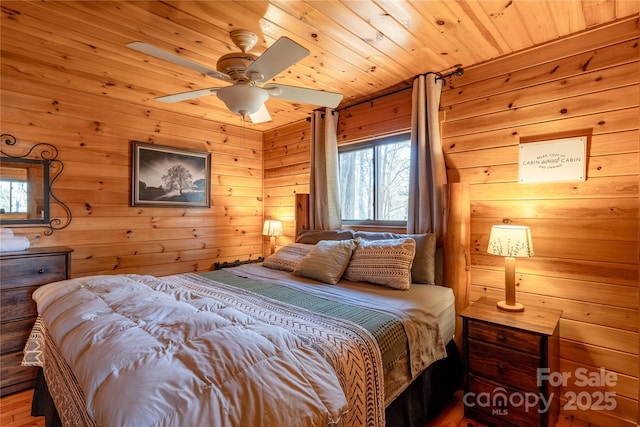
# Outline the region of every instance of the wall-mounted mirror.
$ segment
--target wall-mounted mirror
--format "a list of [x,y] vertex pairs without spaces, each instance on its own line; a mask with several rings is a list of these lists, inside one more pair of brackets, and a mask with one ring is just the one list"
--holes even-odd
[[[53,184],[63,170],[63,163],[57,159],[58,151],[53,145],[46,143],[38,143],[33,145],[26,154],[9,153],[17,143],[16,138],[8,134],[1,134],[2,146],[0,160],[0,226],[17,228],[26,227],[43,227],[47,229],[43,234],[48,235],[69,225],[72,216],[70,209],[53,194]],[[51,218],[51,202],[61,205],[66,214],[66,219]]]

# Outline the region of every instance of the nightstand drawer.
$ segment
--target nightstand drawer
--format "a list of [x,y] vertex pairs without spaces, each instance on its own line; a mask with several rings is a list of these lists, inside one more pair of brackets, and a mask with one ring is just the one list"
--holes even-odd
[[508,347],[534,354],[538,354],[540,350],[541,337],[538,335],[494,324],[489,324],[485,322],[469,319],[468,322],[468,337]]
[[540,357],[526,353],[468,338],[468,350],[469,372],[476,374],[481,375],[526,391],[536,392],[540,389],[537,383],[537,370],[540,365]]
[[533,427],[541,425],[542,413],[550,408],[544,403],[540,394],[526,394],[520,391],[471,375],[469,375],[469,391],[465,399],[468,409],[468,414],[471,418],[497,426]]

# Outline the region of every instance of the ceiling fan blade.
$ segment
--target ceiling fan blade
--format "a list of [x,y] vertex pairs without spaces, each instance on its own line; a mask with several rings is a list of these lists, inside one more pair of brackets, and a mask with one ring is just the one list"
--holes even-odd
[[[297,87],[273,83],[264,86],[263,88],[269,91],[270,95],[278,98],[310,104],[332,108],[337,107],[343,98],[342,94]],[[271,89],[280,89],[278,90],[269,90]]]
[[181,66],[218,79],[226,81],[231,81],[231,79],[225,74],[199,64],[175,54],[163,50],[143,42],[131,42],[126,45],[127,47],[171,63]]
[[215,94],[219,88],[208,88],[206,89],[202,89],[184,92],[155,98],[156,102],[157,101],[168,103],[173,103],[187,100],[210,95]]
[[246,76],[251,77],[253,73],[258,73],[262,76],[261,81],[267,81],[273,78],[274,76],[288,68],[303,58],[309,55],[310,51],[287,37],[281,37],[269,48],[258,57],[245,71]]
[[267,109],[265,104],[263,104],[259,110],[254,113],[249,115],[249,116],[251,120],[254,124],[266,122],[271,121],[271,117],[270,114]]

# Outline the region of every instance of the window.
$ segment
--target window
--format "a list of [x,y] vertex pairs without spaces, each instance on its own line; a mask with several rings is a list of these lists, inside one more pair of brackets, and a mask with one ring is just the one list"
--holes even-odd
[[22,213],[27,212],[28,203],[27,200],[27,182],[19,180],[10,180],[2,179],[0,182],[0,212],[5,213]]
[[341,202],[341,213],[344,224],[360,224],[405,225],[407,220],[409,180],[410,148],[410,137],[408,133],[391,137],[377,139],[349,146],[339,147],[340,186]]

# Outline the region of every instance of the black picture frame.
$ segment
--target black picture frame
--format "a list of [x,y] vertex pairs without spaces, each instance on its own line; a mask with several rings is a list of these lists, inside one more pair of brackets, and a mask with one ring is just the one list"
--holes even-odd
[[178,207],[210,207],[211,175],[211,153],[135,141],[132,141],[132,189],[131,206]]

